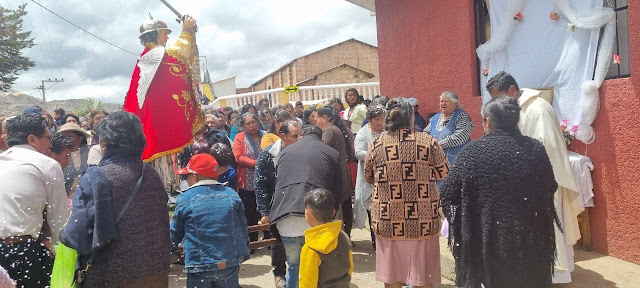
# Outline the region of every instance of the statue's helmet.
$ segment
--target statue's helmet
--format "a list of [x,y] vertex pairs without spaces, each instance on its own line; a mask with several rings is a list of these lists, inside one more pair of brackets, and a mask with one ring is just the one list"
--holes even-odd
[[168,35],[172,31],[170,30],[165,22],[160,20],[149,20],[145,22],[140,26],[140,34],[139,38],[142,38],[142,36],[148,33],[153,31],[166,30]]

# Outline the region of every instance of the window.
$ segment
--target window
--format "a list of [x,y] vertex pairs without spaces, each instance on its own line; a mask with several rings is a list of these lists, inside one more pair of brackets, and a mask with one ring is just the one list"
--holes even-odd
[[[628,18],[628,0],[604,0],[604,6],[613,8],[616,13],[616,19],[617,23],[616,30],[616,39],[614,45],[614,54],[619,54],[622,60],[621,64],[616,64],[611,61],[610,64],[606,79],[610,79],[626,77],[630,76],[629,38],[628,27],[629,29]],[[601,37],[603,32],[601,28]]]
[[483,44],[489,40],[491,36],[491,28],[487,2],[486,0],[474,0],[475,19],[476,33],[476,46]]
[[[488,8],[486,0],[474,0],[475,29],[475,36],[476,48],[488,41],[490,39],[491,29]],[[477,66],[478,68],[477,74],[477,78],[476,80],[479,85],[479,91],[478,95],[481,95],[483,89],[484,89],[481,85],[482,81],[481,80],[483,76],[480,65],[481,65],[480,60],[476,55]]]
[[[606,79],[610,79],[621,78],[630,76],[630,59],[629,55],[630,51],[629,47],[628,0],[604,0],[603,6],[613,8],[616,13],[616,19],[617,23],[616,30],[616,34],[613,53],[621,56],[621,64],[615,64],[611,60]],[[489,17],[487,0],[474,0],[476,41],[476,48],[491,38],[490,20]],[[481,83],[480,62],[478,58],[478,82]],[[600,37],[601,38],[605,28],[601,28]]]

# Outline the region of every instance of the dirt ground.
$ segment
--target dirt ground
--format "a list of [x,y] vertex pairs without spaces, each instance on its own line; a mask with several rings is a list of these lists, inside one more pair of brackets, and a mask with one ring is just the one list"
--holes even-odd
[[[573,283],[558,285],[554,285],[554,288],[606,288],[610,287],[631,288],[640,288],[640,266],[635,264],[597,253],[576,249],[576,270],[572,273]],[[382,283],[375,280],[375,254],[370,239],[368,230],[360,229],[353,229],[352,236],[354,244],[353,255],[355,265],[350,287],[368,288],[373,287],[385,287]],[[240,285],[244,288],[268,288],[275,287],[273,276],[270,265],[270,249],[260,249],[250,259],[241,265],[240,278]],[[453,287],[454,271],[453,257],[447,249],[445,239],[440,238],[442,280],[442,284],[435,287]],[[171,265],[170,288],[186,287],[186,276],[183,272],[183,265]]]

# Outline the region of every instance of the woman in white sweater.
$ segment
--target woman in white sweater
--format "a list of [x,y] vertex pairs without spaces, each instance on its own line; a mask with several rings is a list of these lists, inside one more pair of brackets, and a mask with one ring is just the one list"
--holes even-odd
[[[369,144],[382,133],[384,126],[386,112],[385,107],[380,104],[376,104],[372,103],[367,109],[366,116],[369,122],[358,131],[354,142],[355,154],[358,161],[358,168],[355,192],[355,204],[354,211],[355,217],[354,224],[354,228],[364,228],[367,217],[369,218],[369,224],[371,227],[370,209],[370,205],[373,186],[365,181],[364,174],[364,164]],[[371,230],[373,245],[375,250],[375,238]]]

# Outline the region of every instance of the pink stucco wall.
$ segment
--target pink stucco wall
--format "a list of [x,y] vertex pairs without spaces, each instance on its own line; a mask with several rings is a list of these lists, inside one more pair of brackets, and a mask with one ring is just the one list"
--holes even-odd
[[402,0],[386,1],[377,0],[376,5],[376,15],[378,31],[380,83],[382,94],[390,96],[416,97],[419,101],[421,114],[425,117],[431,112],[439,112],[439,95],[445,90],[454,90],[459,94],[462,107],[469,112],[476,127],[473,134],[476,138],[482,135],[481,120],[478,112],[481,106],[476,73],[475,41],[473,20],[474,14],[470,1],[424,1]]

